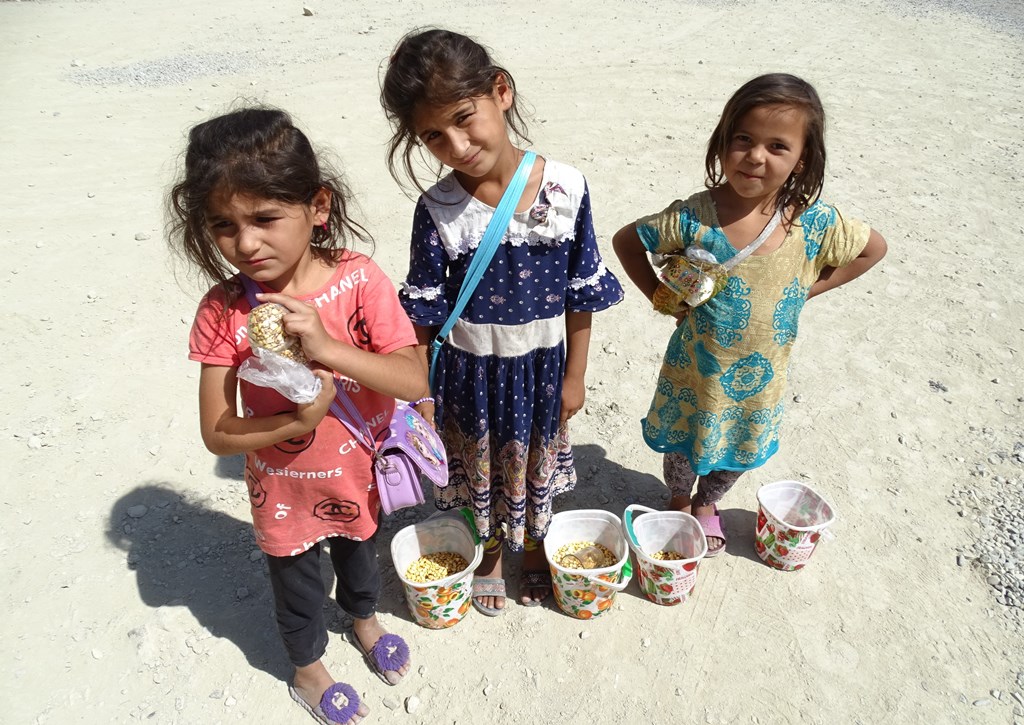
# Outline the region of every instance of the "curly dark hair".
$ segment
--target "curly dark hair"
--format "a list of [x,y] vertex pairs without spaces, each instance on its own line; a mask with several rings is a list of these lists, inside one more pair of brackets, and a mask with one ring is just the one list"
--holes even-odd
[[[498,81],[503,79],[513,91],[512,105],[505,113],[506,126],[523,142],[529,143],[526,123],[520,109],[514,79],[509,71],[495,63],[487,49],[471,38],[448,30],[432,28],[413,30],[400,40],[390,57],[381,85],[380,103],[394,131],[387,148],[387,164],[392,177],[405,188],[408,180],[419,192],[424,192],[413,167],[413,153],[419,147],[413,120],[417,109],[426,106],[444,106],[466,99],[490,95]],[[400,163],[404,176],[397,170]]]
[[749,112],[758,107],[773,105],[786,106],[802,111],[805,119],[805,136],[801,167],[790,176],[780,189],[776,198],[776,207],[781,210],[794,207],[794,219],[821,197],[826,160],[825,137],[825,113],[818,94],[809,83],[793,75],[782,73],[773,73],[757,77],[747,82],[736,91],[726,104],[721,117],[709,141],[705,162],[705,186],[710,189],[726,184],[720,161],[725,154],[738,122]]
[[206,223],[207,206],[215,194],[243,194],[290,204],[309,204],[322,188],[331,194],[329,216],[325,227],[314,227],[310,242],[310,254],[328,263],[337,262],[350,239],[372,242],[369,232],[349,217],[347,210],[350,192],[340,176],[319,160],[309,140],[284,111],[265,107],[245,107],[200,123],[190,130],[184,159],[184,170],[168,196],[169,242],[173,251],[197,268],[212,281],[225,287],[233,272],[218,250]]

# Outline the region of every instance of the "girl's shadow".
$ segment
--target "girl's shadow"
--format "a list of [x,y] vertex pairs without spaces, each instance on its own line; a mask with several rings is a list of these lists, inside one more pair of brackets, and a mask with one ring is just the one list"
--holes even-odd
[[242,651],[250,665],[285,681],[291,673],[279,639],[263,555],[255,545],[251,524],[206,507],[162,484],[157,483],[139,487],[121,497],[111,509],[107,535],[112,544],[126,552],[126,566],[135,571],[140,597],[150,607],[187,606],[199,624],[214,637],[228,639]]

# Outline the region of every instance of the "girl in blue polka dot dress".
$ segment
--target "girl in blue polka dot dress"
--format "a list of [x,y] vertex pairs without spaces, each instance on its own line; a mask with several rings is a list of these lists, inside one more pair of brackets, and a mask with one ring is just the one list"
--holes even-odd
[[[724,551],[725,537],[716,505],[743,472],[760,466],[777,451],[789,357],[797,334],[797,320],[806,300],[860,276],[884,256],[887,244],[877,232],[819,199],[825,170],[824,111],[816,91],[807,82],[787,74],[770,74],[750,80],[731,97],[709,142],[705,163],[707,189],[623,228],[614,236],[613,245],[628,276],[657,309],[676,318],[651,407],[641,429],[648,446],[664,453],[664,476],[673,496],[670,507],[694,513],[708,537],[708,557]],[[684,285],[696,277],[668,273],[669,284],[661,283],[647,259],[648,251],[670,261],[665,270],[691,270],[682,259],[710,261],[719,283],[702,288]]]
[[[538,156],[504,237],[474,293],[442,347],[437,364],[434,403],[423,403],[421,413],[434,420],[448,451],[450,486],[434,490],[438,508],[471,507],[487,553],[474,578],[474,607],[488,615],[500,614],[506,602],[501,550],[524,551],[521,603],[536,606],[551,592],[550,574],[538,543],[548,531],[554,496],[573,489],[576,479],[566,423],[583,405],[592,313],[619,303],[624,292],[602,261],[592,223],[589,192],[582,173],[570,166]],[[409,34],[400,41],[389,61],[382,87],[381,102],[394,130],[388,155],[391,172],[401,184],[398,164],[421,193],[414,213],[410,268],[399,297],[416,328],[424,360],[430,341],[447,318],[490,219],[524,154],[512,141],[527,142],[511,73],[496,65],[485,48],[466,36],[433,28]],[[449,172],[426,191],[417,182],[412,163],[418,147],[423,147]]]

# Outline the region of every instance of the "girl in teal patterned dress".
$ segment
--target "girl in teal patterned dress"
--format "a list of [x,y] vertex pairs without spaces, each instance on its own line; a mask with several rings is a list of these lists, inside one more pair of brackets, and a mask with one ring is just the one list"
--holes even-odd
[[[767,74],[747,82],[729,100],[707,146],[706,189],[621,229],[612,240],[627,276],[656,307],[675,316],[677,326],[670,338],[651,408],[641,425],[647,445],[664,454],[664,476],[672,493],[671,508],[693,512],[704,527],[711,557],[726,548],[717,504],[743,472],[760,466],[777,451],[789,357],[797,334],[799,314],[806,300],[860,276],[884,256],[887,245],[880,234],[820,199],[825,166],[824,111],[817,93],[807,82],[788,74]],[[750,256],[722,273],[718,292],[702,304],[665,307],[666,289],[647,260],[647,252],[669,259],[697,248],[711,254],[722,266],[764,233],[768,235]]]

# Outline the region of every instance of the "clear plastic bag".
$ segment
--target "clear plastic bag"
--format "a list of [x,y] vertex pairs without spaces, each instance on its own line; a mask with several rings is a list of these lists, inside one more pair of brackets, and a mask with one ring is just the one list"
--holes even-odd
[[252,356],[243,362],[238,371],[238,377],[257,386],[272,388],[291,401],[301,405],[311,403],[319,394],[322,388],[321,380],[305,365],[282,355],[260,347],[254,347]]

